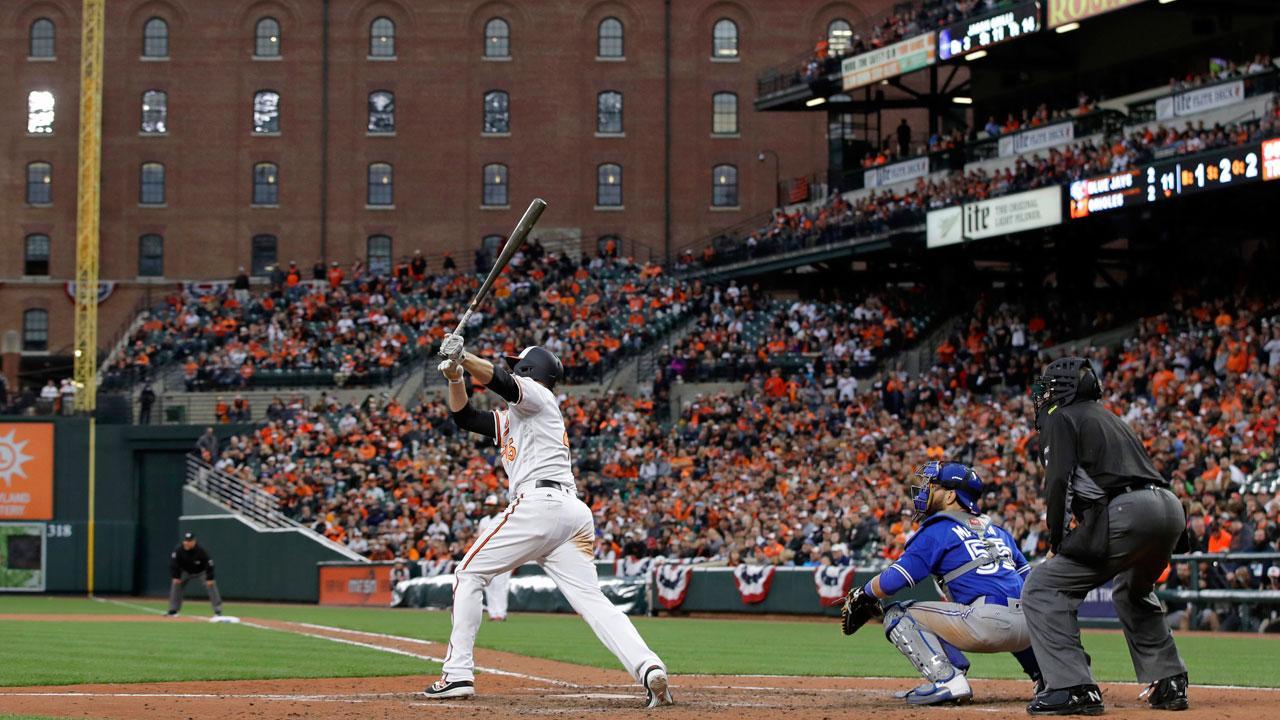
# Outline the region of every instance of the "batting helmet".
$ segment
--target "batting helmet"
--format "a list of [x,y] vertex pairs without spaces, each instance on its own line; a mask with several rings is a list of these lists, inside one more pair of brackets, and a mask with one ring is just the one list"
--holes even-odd
[[526,348],[517,356],[503,356],[514,375],[528,377],[551,389],[564,377],[564,371],[561,361],[551,352],[540,346],[531,346]]
[[955,491],[957,500],[969,512],[976,515],[980,513],[977,503],[983,491],[983,483],[973,469],[961,463],[933,461],[919,467],[914,475],[924,480],[923,484],[912,486],[914,506],[918,518],[928,513],[928,505],[931,486],[936,486]]

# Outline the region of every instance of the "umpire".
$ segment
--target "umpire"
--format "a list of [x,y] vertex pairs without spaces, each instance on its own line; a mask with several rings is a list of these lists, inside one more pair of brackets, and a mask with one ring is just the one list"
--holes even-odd
[[[1182,506],[1154,466],[1134,430],[1099,403],[1100,384],[1090,364],[1084,358],[1068,357],[1051,362],[1031,390],[1046,472],[1044,491],[1050,547],[1049,559],[1031,572],[1022,594],[1023,609],[1046,688],[1027,708],[1029,715],[1101,714],[1104,709],[1101,693],[1092,676],[1088,658],[1081,645],[1077,609],[1089,591],[1114,578],[1111,597],[1123,628],[1139,682],[1149,685],[1144,695],[1154,709],[1179,710],[1187,709],[1187,674],[1153,589],[1186,525]],[[1068,533],[1068,509],[1078,524]]]
[[187,532],[180,543],[171,554],[170,565],[171,581],[168,616],[177,616],[182,604],[185,585],[189,580],[198,578],[204,581],[215,616],[222,616],[222,601],[215,582],[213,561],[205,549],[197,543],[194,533]]

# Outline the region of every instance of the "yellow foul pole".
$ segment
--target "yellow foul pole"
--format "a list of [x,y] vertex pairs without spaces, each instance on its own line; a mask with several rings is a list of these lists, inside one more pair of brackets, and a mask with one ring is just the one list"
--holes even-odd
[[96,407],[97,325],[100,232],[99,228],[100,206],[101,115],[104,44],[104,0],[83,0],[82,24],[77,217],[74,377],[77,386],[75,410],[89,414],[88,446],[87,450],[89,495],[87,541],[87,592],[92,596],[94,587],[94,560],[96,479],[95,474],[96,431],[93,413]]

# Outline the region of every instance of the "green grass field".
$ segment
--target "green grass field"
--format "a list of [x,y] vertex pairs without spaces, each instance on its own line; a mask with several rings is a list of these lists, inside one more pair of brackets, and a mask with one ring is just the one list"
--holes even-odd
[[[157,680],[432,674],[439,670],[432,663],[329,641],[242,626],[187,623],[100,623],[2,622],[0,628],[0,685]],[[674,673],[873,676],[914,677],[914,671],[873,625],[851,638],[842,637],[835,622],[711,619],[635,618],[637,628]],[[481,647],[578,664],[614,669],[616,662],[579,617],[567,615],[513,615],[505,624],[485,623],[477,640]],[[1280,641],[1253,635],[1179,637],[1178,642],[1194,683],[1280,687],[1275,667],[1280,655]],[[450,628],[447,612],[232,603],[225,612],[246,617],[296,621],[445,642]],[[146,613],[139,607],[69,598],[0,596],[0,613]],[[1087,632],[1085,642],[1100,681],[1133,681],[1133,673],[1124,639],[1119,633]],[[973,656],[975,678],[1019,678],[1021,673],[1011,655]],[[185,615],[208,615],[209,604],[196,601],[184,606]],[[135,604],[158,610],[165,606],[162,601],[141,601]]]

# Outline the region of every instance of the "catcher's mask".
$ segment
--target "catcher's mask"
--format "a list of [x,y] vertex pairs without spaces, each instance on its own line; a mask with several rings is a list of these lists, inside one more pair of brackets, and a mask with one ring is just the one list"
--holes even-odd
[[1078,357],[1064,357],[1056,360],[1046,366],[1041,376],[1033,381],[1030,391],[1033,403],[1036,429],[1040,428],[1043,419],[1058,406],[1065,406],[1077,402],[1100,399],[1101,395],[1100,383],[1091,365],[1086,359]]
[[937,487],[955,491],[957,500],[967,511],[975,515],[980,514],[977,503],[984,485],[974,470],[960,463],[936,461],[932,461],[919,467],[914,475],[923,480],[922,484],[912,486],[913,500],[916,520],[931,514],[928,507],[932,487]]
[[506,362],[514,375],[528,377],[540,383],[549,389],[553,389],[564,376],[564,371],[561,361],[550,351],[540,346],[528,346],[517,356],[504,356]]

